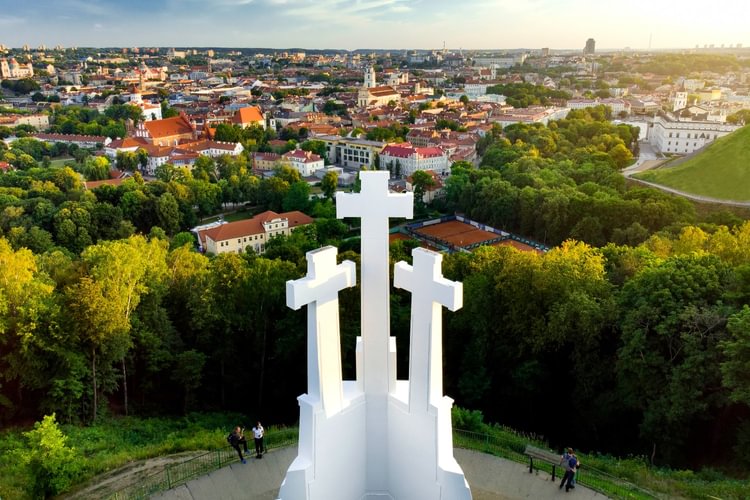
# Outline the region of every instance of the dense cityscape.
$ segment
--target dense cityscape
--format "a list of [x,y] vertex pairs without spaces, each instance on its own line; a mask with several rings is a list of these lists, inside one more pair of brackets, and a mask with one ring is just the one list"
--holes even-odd
[[[744,498],[750,462],[750,252],[750,191],[746,171],[750,116],[750,49],[740,44],[703,44],[682,50],[600,49],[595,38],[581,38],[579,49],[462,50],[444,46],[429,50],[331,50],[204,47],[0,47],[0,423],[9,430],[0,436],[0,498],[43,498],[64,493],[130,460],[220,446],[211,431],[236,419],[260,417],[282,429],[298,419],[297,396],[305,391],[305,315],[286,307],[285,282],[305,276],[307,252],[328,244],[339,248],[339,258],[360,262],[360,220],[336,217],[336,194],[359,192],[361,171],[388,171],[390,192],[414,194],[414,220],[391,219],[390,262],[411,261],[411,249],[422,245],[442,253],[444,276],[464,283],[464,308],[443,320],[445,392],[455,399],[454,428],[487,434],[508,427],[559,449],[571,442],[590,454],[593,465],[661,496]],[[130,418],[150,422],[135,440],[143,451],[158,425],[197,434],[194,444],[180,441],[97,464],[100,439],[86,430],[117,428]],[[340,292],[343,372],[353,377],[360,324],[359,286]],[[397,339],[399,376],[408,371],[409,294],[391,290],[391,334]],[[45,434],[60,440],[39,456]]]

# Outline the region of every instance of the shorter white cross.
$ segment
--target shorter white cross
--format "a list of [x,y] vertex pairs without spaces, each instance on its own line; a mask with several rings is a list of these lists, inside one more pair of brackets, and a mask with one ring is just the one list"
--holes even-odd
[[414,263],[413,267],[404,262],[399,262],[395,265],[394,286],[412,292],[409,365],[409,403],[410,411],[426,411],[429,404],[435,404],[443,397],[442,378],[442,320],[441,305],[455,311],[462,307],[462,283],[450,281],[442,276],[441,267],[442,255],[423,248],[415,248],[412,253]]
[[354,286],[356,281],[355,264],[349,260],[336,265],[337,248],[331,246],[327,246],[307,253],[308,269],[306,278],[287,281],[286,290],[288,307],[296,310],[304,305],[308,305],[308,322],[307,363],[308,395],[321,401],[323,408],[327,415],[331,415],[341,410],[343,403],[342,376],[338,302],[338,292],[343,289]]

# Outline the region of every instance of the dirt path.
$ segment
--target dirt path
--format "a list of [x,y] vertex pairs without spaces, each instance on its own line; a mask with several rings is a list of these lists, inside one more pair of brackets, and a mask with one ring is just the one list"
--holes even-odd
[[145,477],[161,471],[168,465],[181,462],[206,453],[206,451],[191,451],[143,460],[129,463],[117,469],[95,477],[76,491],[65,494],[57,498],[73,500],[92,500],[106,498],[122,488],[138,483]]

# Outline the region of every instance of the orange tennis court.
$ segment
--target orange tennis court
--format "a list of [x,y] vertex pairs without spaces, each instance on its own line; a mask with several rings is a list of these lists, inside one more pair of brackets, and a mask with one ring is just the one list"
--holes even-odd
[[469,224],[455,220],[445,222],[422,227],[414,230],[416,233],[440,240],[455,246],[461,247],[498,238],[497,234],[479,229]]

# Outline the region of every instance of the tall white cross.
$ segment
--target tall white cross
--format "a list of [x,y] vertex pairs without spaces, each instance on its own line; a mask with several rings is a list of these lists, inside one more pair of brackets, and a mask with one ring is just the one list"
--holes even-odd
[[388,189],[389,171],[364,171],[360,173],[361,185],[361,192],[357,194],[337,192],[337,218],[361,217],[361,329],[364,346],[364,388],[366,394],[387,394],[389,390],[388,383],[389,321],[389,246],[388,219],[392,217],[402,217],[411,218],[413,214],[413,193],[398,194],[390,193]]
[[415,248],[412,253],[413,259],[413,267],[402,261],[395,264],[394,279],[394,286],[412,292],[409,365],[409,403],[410,411],[426,411],[430,403],[435,404],[443,397],[442,374],[442,318],[441,305],[453,311],[462,308],[463,283],[451,281],[443,277],[441,269],[442,255],[423,248]]
[[361,217],[361,331],[363,347],[363,384],[367,405],[365,422],[366,430],[367,470],[366,486],[368,491],[386,491],[388,487],[388,419],[389,365],[390,320],[389,305],[389,251],[388,218],[401,217],[411,218],[413,214],[413,193],[393,194],[388,191],[389,171],[362,171],[360,175],[362,192],[355,194],[337,193],[337,217]]
[[354,286],[356,278],[355,264],[349,260],[336,265],[337,248],[331,246],[327,246],[307,253],[308,271],[305,278],[286,281],[287,306],[296,310],[304,305],[308,305],[307,375],[308,383],[307,395],[320,400],[327,416],[342,410],[343,400],[341,353],[339,327],[338,292],[345,288]]

